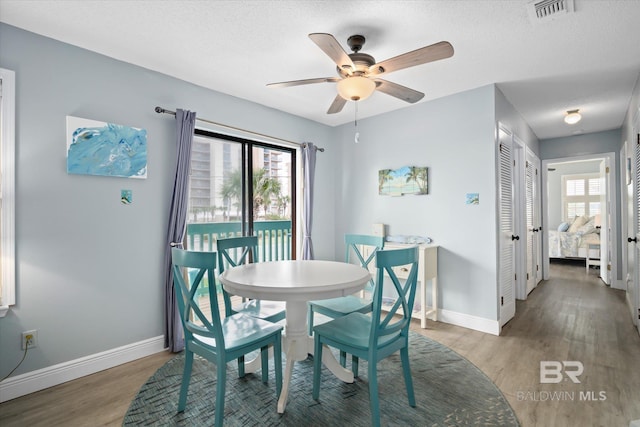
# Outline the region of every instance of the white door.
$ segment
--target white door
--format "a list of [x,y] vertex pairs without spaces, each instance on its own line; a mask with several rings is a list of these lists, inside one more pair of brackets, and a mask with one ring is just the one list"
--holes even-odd
[[534,187],[534,226],[536,249],[536,257],[537,261],[536,270],[536,287],[543,277],[542,259],[543,255],[542,242],[542,206],[541,199],[542,201],[541,190],[542,186],[541,182],[542,178],[541,173],[541,162],[539,158],[534,155],[535,174]]
[[514,207],[513,174],[514,162],[512,154],[512,137],[506,130],[498,129],[498,151],[497,155],[499,168],[499,189],[498,193],[499,199],[499,261],[498,265],[499,295],[499,321],[501,327],[515,316],[515,258],[514,243],[519,237],[514,235]]
[[610,205],[611,196],[609,191],[610,169],[606,159],[600,163],[600,202],[601,212],[600,247],[600,277],[607,285],[611,285],[610,271],[611,273],[610,256],[610,243],[611,230]]
[[629,200],[630,213],[629,216],[629,237],[627,238],[629,259],[628,266],[629,281],[628,296],[633,311],[632,315],[639,334],[640,334],[640,248],[640,204],[640,116],[636,121],[636,141],[632,142],[633,147],[632,149],[633,153],[631,169],[633,181],[628,187],[630,195]]
[[525,165],[525,211],[526,233],[526,295],[528,295],[537,285],[541,278],[541,272],[540,263],[541,257],[540,232],[540,215],[539,178],[540,160],[531,151],[527,149],[527,159]]

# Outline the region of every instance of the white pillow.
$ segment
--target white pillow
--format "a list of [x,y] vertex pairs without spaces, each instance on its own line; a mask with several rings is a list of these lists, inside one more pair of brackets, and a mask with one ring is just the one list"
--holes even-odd
[[568,232],[574,233],[578,231],[580,227],[582,227],[588,220],[588,218],[583,216],[578,216],[580,217],[576,217],[572,224],[570,226],[568,230]]
[[578,228],[577,233],[581,234],[582,235],[593,233],[596,231],[595,224],[595,220],[592,218],[583,225],[582,226]]

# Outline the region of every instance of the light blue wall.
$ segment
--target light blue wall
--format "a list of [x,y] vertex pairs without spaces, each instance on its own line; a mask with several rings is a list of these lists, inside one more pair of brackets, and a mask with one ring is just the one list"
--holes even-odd
[[620,146],[621,130],[619,129],[560,138],[546,139],[540,141],[540,156],[541,160],[571,157],[612,152],[616,152],[616,158],[618,162]]
[[[359,121],[360,143],[354,144],[354,123],[339,126],[337,139],[341,151],[334,169],[338,185],[335,196],[336,218],[336,253],[343,253],[344,248],[341,237],[344,233],[371,233],[373,223],[388,224],[388,234],[429,236],[440,246],[438,266],[441,304],[443,309],[493,320],[497,320],[496,261],[495,149],[494,86],[490,85],[466,92]],[[390,168],[395,169],[403,166],[428,167],[429,195],[392,197],[378,195],[378,170]],[[465,193],[480,193],[480,205],[465,205]],[[376,92],[373,96],[386,96]]]
[[[212,91],[163,75],[5,25],[0,23],[0,67],[16,71],[16,213],[17,303],[0,322],[0,374],[5,375],[21,358],[20,333],[37,328],[39,343],[15,374],[27,372],[161,335],[163,322],[163,255],[175,160],[175,126],[173,117],[154,113],[156,104],[171,109],[182,108],[194,110],[201,117],[295,141],[313,141],[327,150],[319,155],[317,174],[322,183],[316,192],[315,230],[334,229],[334,210],[325,208],[332,205],[335,180],[333,165],[337,160],[332,128]],[[66,175],[65,115],[70,115],[144,128],[148,131],[148,180]],[[319,258],[332,258],[334,253],[333,233],[315,232],[315,248]],[[126,206],[120,203],[120,189],[133,190],[133,204]]]
[[533,131],[525,121],[520,114],[506,98],[497,86],[495,88],[495,103],[496,119],[502,126],[507,128],[511,133],[519,138],[533,153],[539,157],[540,148],[538,139]]
[[640,72],[636,81],[627,112],[622,127],[620,143],[618,149],[622,148],[624,141],[633,142],[637,137],[633,130],[633,121],[640,112]]

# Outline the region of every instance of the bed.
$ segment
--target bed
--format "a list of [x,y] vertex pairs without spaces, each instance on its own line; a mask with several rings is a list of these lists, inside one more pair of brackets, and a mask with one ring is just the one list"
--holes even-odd
[[596,217],[578,216],[570,224],[566,222],[561,224],[558,229],[549,231],[549,258],[576,258],[580,259],[593,258],[600,259],[600,229],[595,224]]

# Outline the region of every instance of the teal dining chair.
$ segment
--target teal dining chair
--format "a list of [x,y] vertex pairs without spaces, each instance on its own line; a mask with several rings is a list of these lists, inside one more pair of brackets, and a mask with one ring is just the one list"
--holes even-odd
[[[314,320],[314,314],[317,313],[324,315],[333,319],[341,317],[354,312],[364,313],[368,313],[372,311],[372,300],[369,298],[363,298],[352,295],[330,299],[313,301],[309,302],[308,317],[308,334],[312,335]],[[384,238],[380,236],[353,234],[346,234],[345,239],[346,249],[345,260],[347,263],[351,262],[351,253],[355,255],[360,265],[365,269],[369,269],[369,266],[375,258],[377,251],[383,249],[384,243]],[[375,283],[372,277],[365,291],[373,293],[375,287]],[[358,375],[357,359],[352,359],[352,369],[355,376]],[[340,352],[340,362],[343,367],[346,366],[346,352]],[[366,253],[365,246],[370,250],[366,260],[365,257]]]
[[[172,248],[172,267],[175,293],[184,334],[185,361],[178,405],[178,413],[185,410],[194,357],[194,353],[215,364],[217,377],[214,421],[216,426],[223,426],[227,362],[237,359],[239,376],[244,377],[244,356],[259,349],[261,356],[262,382],[268,383],[268,372],[269,346],[273,346],[273,352],[276,387],[276,400],[279,396],[282,388],[282,365],[281,346],[282,326],[240,313],[221,318],[218,303],[218,293],[214,291],[208,293],[211,314],[207,316],[199,306],[196,295],[200,287],[214,282],[217,257],[216,252],[195,252]],[[214,290],[212,285],[209,289]]]
[[[228,268],[257,261],[258,236],[247,236],[245,237],[235,237],[217,240],[218,266],[219,275],[221,274]],[[229,316],[238,313],[242,313],[265,320],[272,322],[278,322],[286,318],[285,302],[273,301],[247,300],[236,306],[232,306],[230,295],[223,287],[222,291],[225,304],[225,315]]]
[[[373,297],[373,309],[371,315],[355,312],[314,327],[314,354],[313,399],[319,400],[323,345],[333,347],[368,361],[368,374],[370,406],[373,426],[380,426],[380,416],[377,377],[377,365],[379,361],[399,351],[409,404],[412,408],[416,406],[409,362],[408,344],[411,315],[414,303],[417,284],[418,254],[417,247],[403,249],[378,251],[376,257],[376,284]],[[384,313],[382,309],[383,293],[387,285],[398,293],[398,297],[394,304]],[[409,275],[405,282],[401,283],[394,271],[393,267],[410,265]]]

